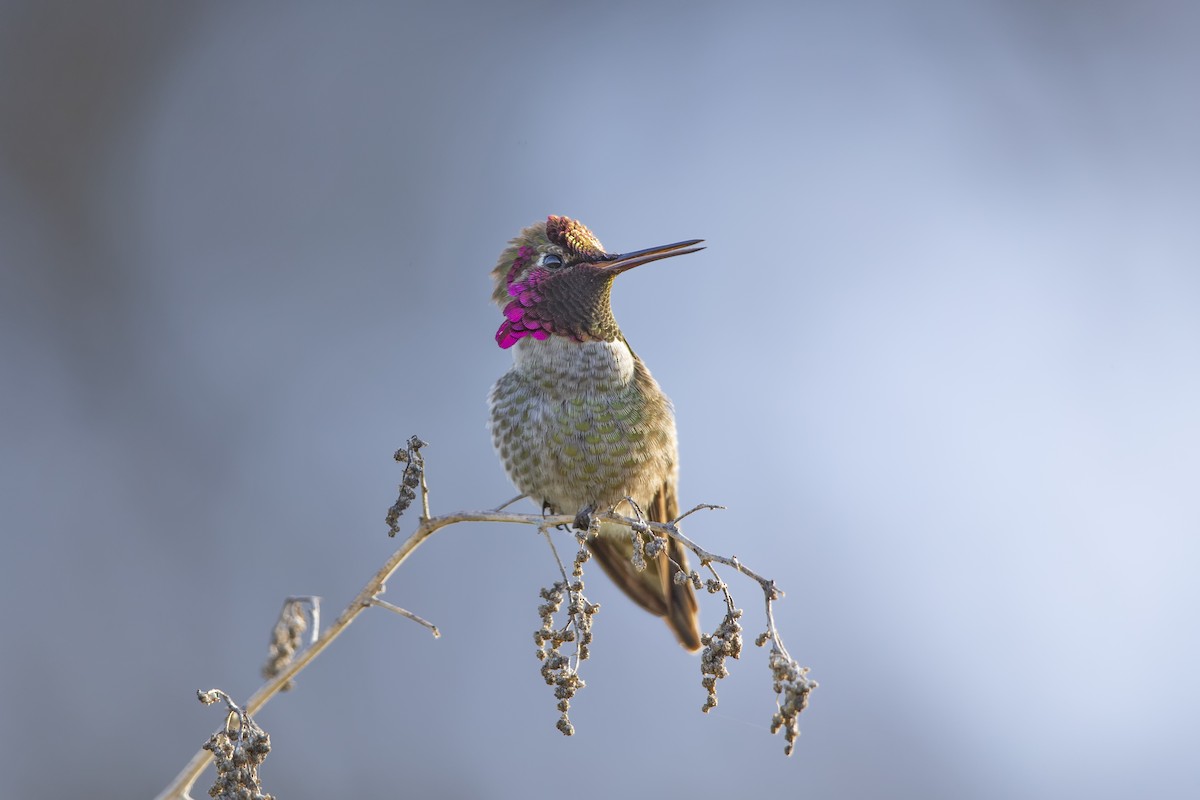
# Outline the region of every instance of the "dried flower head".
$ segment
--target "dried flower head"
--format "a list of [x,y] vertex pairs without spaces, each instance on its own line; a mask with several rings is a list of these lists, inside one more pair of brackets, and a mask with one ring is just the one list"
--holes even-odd
[[717,705],[716,683],[720,679],[729,676],[729,671],[725,663],[727,658],[739,659],[742,649],[741,624],[737,621],[743,614],[742,609],[730,608],[714,633],[702,635],[701,642],[705,647],[701,654],[702,686],[709,692],[701,710],[706,713]]
[[222,690],[214,689],[207,692],[197,692],[198,700],[207,705],[223,700],[229,709],[225,725],[211,736],[203,748],[213,753],[217,776],[208,794],[218,800],[274,800],[273,796],[262,792],[257,770],[270,751],[270,738],[241,707],[237,706]]
[[[574,561],[571,581],[563,580],[540,590],[540,596],[544,602],[537,608],[542,625],[535,633],[536,657],[542,662],[540,671],[547,684],[553,686],[560,717],[556,727],[565,735],[573,735],[574,729],[569,719],[570,701],[578,690],[586,686],[578,672],[579,664],[589,657],[592,638],[592,618],[599,610],[599,605],[589,602],[583,593],[582,566],[589,558],[588,549],[581,543]],[[556,625],[555,618],[566,602],[566,621],[560,626]],[[562,653],[562,646],[568,643],[575,644],[574,655]]]
[[424,474],[424,462],[419,450],[428,444],[415,435],[408,440],[405,448],[396,451],[393,458],[398,462],[406,464],[399,488],[397,501],[389,508],[385,519],[389,528],[389,536],[394,537],[399,531],[398,520],[416,498],[416,489],[422,485]]

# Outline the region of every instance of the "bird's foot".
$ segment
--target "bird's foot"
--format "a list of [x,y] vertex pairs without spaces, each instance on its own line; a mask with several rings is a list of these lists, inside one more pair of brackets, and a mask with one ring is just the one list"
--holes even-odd
[[[556,515],[557,513],[554,507],[547,501],[543,499],[542,506],[542,513],[543,517],[550,515]],[[566,525],[560,524],[555,526],[556,529],[564,531],[568,529]]]
[[589,531],[593,524],[594,520],[593,516],[594,506],[589,504],[579,511],[574,520],[573,526],[576,530],[583,531]]

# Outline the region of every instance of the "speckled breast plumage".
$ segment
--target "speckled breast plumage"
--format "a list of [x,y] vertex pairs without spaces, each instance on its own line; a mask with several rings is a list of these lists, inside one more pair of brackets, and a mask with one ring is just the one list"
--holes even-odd
[[559,336],[544,340],[524,339],[515,346],[515,366],[495,384],[489,398],[493,443],[512,482],[535,502],[547,502],[555,513],[575,514],[589,505],[598,511],[608,510],[628,495],[645,507],[667,482],[674,486],[677,476],[677,448],[673,413],[670,402],[645,367],[622,340],[577,342]]

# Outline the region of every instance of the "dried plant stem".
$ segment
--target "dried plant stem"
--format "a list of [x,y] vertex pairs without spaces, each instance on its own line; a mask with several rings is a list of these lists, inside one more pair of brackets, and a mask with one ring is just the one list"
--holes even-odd
[[[291,663],[257,690],[246,702],[245,711],[253,716],[339,637],[363,611],[377,604],[378,596],[383,593],[387,582],[396,571],[426,539],[441,528],[464,522],[492,522],[540,525],[547,524],[569,524],[575,518],[563,515],[559,518],[497,512],[461,512],[423,519],[418,527],[388,559],[341,614],[317,639],[311,646],[301,651]],[[201,750],[196,754],[165,790],[157,796],[157,800],[181,800],[188,797],[190,789],[212,759],[211,751]]]
[[440,638],[440,632],[436,625],[409,611],[376,597],[371,601],[372,605],[391,611],[423,626],[429,629],[435,638]]
[[[308,647],[299,652],[294,660],[255,692],[246,702],[245,713],[254,715],[334,642],[364,610],[376,606],[399,610],[380,599],[391,576],[433,533],[448,526],[468,522],[487,522],[532,525],[544,531],[551,526],[571,526],[577,518],[568,515],[517,514],[499,511],[457,512],[436,517],[428,516],[428,494],[422,473],[422,505],[425,515],[416,529],[387,560],[334,622]],[[742,565],[736,557],[726,557],[708,552],[679,532],[675,523],[646,522],[609,512],[594,515],[600,518],[656,531],[674,538],[694,552],[705,567],[714,562],[730,566],[760,584],[767,599],[768,632],[773,643],[786,654],[776,632],[770,603],[782,595],[774,583]],[[200,749],[169,786],[158,795],[156,800],[183,800],[188,797],[192,786],[212,759],[212,752]],[[404,614],[427,626],[437,635],[434,625],[401,610]],[[721,508],[702,504],[683,516],[704,508]]]

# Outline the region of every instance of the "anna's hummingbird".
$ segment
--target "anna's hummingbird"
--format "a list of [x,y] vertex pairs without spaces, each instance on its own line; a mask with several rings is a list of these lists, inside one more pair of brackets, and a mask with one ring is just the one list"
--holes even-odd
[[[501,348],[513,348],[514,365],[494,386],[489,397],[491,434],[507,473],[519,490],[554,514],[577,514],[577,525],[586,526],[588,514],[610,510],[632,497],[650,521],[668,522],[677,517],[678,457],[673,407],[642,361],[632,352],[612,314],[609,295],[616,275],[648,262],[697,251],[699,239],[622,254],[609,254],[585,225],[567,217],[551,216],[522,230],[502,253],[492,275],[495,284],[493,298],[505,316],[495,338]],[[587,544],[606,572],[626,594],[646,610],[664,618],[683,646],[693,651],[701,647],[696,602],[690,583],[675,584],[672,577],[678,568],[688,569],[684,549],[672,539],[664,553],[640,572],[633,567],[630,530],[605,522]]]

